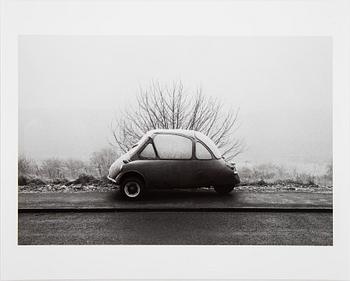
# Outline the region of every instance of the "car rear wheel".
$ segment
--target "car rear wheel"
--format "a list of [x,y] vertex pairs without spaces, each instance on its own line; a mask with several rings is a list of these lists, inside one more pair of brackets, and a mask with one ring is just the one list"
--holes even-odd
[[229,194],[234,188],[233,184],[232,186],[214,186],[215,191],[220,194],[222,195]]
[[136,177],[129,177],[124,180],[123,181],[121,185],[121,190],[120,190],[124,198],[126,198],[132,200],[136,200],[142,197],[142,196],[144,192],[144,182],[140,179]]

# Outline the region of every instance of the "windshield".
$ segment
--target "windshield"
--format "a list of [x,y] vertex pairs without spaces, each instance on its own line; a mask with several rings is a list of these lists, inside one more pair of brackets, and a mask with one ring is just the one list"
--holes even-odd
[[145,134],[137,143],[133,145],[131,149],[125,154],[129,155],[131,157],[133,155],[138,151],[139,147],[143,145],[147,140],[149,136],[148,134]]

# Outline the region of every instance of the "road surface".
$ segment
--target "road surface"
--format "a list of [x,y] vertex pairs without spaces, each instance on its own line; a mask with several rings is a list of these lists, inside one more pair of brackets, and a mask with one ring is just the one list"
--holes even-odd
[[251,209],[255,209],[259,208],[264,209],[276,208],[283,209],[332,209],[332,193],[326,193],[286,192],[263,193],[241,192],[234,192],[226,196],[221,196],[211,190],[171,190],[167,191],[159,191],[149,192],[143,200],[132,202],[121,199],[119,192],[90,192],[68,193],[20,193],[18,200],[20,210],[43,210],[41,209],[60,210],[65,209],[69,210],[86,209],[108,210],[112,209],[125,210],[155,210],[153,209],[178,210],[189,209],[193,210]]
[[149,194],[144,200],[136,202],[122,201],[117,193],[49,193],[19,194],[18,233],[18,245],[94,245],[113,244],[152,245],[333,245],[333,231],[332,194],[302,193],[254,193],[236,192],[229,196],[218,196],[213,192],[174,191],[170,192]]
[[107,244],[133,244],[184,245],[188,244],[199,245],[332,245],[332,213],[278,212],[82,212],[42,213],[19,213],[18,244],[23,245],[71,245],[92,244],[96,245]]

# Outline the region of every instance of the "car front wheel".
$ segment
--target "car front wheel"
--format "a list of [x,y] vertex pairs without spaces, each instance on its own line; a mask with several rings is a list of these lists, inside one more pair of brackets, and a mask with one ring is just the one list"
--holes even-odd
[[220,194],[222,195],[229,194],[234,188],[233,184],[232,186],[214,186],[215,191]]
[[144,192],[144,184],[142,180],[136,177],[128,177],[122,182],[121,186],[121,190],[120,190],[123,196],[124,197],[131,200],[135,200],[141,198]]

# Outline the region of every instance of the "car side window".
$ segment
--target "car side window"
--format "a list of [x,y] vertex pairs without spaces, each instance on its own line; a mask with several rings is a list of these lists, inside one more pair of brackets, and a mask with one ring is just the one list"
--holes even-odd
[[210,150],[216,158],[221,158],[222,156],[221,152],[220,151],[213,141],[210,138],[203,134],[199,132],[196,132],[195,134],[197,138],[205,144]]
[[158,153],[159,158],[164,159],[192,159],[192,140],[183,136],[175,135],[160,134],[155,136],[154,141],[155,147]]
[[150,143],[148,144],[147,144],[140,154],[141,157],[151,159],[155,159],[156,157],[156,155],[152,144]]
[[208,150],[202,143],[198,142],[196,142],[196,157],[197,159],[206,160],[212,159],[212,155],[211,154]]

